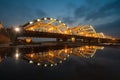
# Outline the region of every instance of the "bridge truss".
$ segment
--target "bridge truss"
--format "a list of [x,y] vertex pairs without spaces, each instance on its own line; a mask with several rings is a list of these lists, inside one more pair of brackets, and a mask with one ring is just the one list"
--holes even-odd
[[57,19],[51,18],[42,18],[40,19],[34,20],[29,22],[24,25],[23,26],[24,29],[30,31],[37,31],[42,32],[57,33],[64,34],[73,35],[84,36],[88,37],[103,38],[105,37],[103,33],[96,33],[95,29],[90,25],[79,25],[71,28],[66,25],[66,24],[61,21]]

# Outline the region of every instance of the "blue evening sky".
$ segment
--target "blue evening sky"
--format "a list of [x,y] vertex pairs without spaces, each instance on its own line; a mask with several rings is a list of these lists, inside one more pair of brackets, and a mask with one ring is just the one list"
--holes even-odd
[[3,24],[5,27],[9,27],[13,26],[22,25],[34,19],[45,17],[49,17],[56,18],[63,21],[66,24],[70,27],[76,26],[80,24],[82,25],[85,24],[91,24],[97,31],[102,32],[115,33],[119,33],[120,27],[120,0],[0,0],[0,20]]

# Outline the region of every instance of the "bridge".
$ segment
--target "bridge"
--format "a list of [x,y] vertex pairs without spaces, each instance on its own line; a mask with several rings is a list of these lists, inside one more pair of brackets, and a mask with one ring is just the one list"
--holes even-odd
[[69,41],[73,42],[78,41],[91,43],[92,42],[109,42],[107,41],[111,42],[115,41],[115,38],[110,37],[106,36],[101,32],[102,33],[97,33],[94,28],[90,25],[80,25],[73,27],[69,27],[64,23],[61,21],[57,19],[51,18],[40,18],[42,19],[37,19],[29,22],[23,25],[8,29],[6,29],[7,32],[10,37],[10,38],[13,43],[18,39],[16,38],[22,37],[26,37],[26,40],[28,43],[32,41],[31,40],[32,37],[37,38],[55,38],[57,42],[58,41]]

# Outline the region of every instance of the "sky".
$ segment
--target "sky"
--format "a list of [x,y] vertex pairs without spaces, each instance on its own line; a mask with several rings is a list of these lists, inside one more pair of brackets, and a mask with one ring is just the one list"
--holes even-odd
[[103,32],[107,34],[111,33],[118,34],[120,29],[120,0],[0,0],[0,20],[6,28],[7,27],[22,25],[32,20],[44,17],[56,18],[59,20],[60,20],[66,24],[70,27],[73,27],[79,25],[89,24],[93,26],[95,28],[97,32]]

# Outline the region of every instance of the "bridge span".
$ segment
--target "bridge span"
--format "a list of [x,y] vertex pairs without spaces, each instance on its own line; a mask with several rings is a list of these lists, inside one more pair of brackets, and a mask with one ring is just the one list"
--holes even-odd
[[[31,37],[40,38],[56,38],[57,41],[61,41],[59,40],[66,41],[70,41],[72,42],[79,41],[92,43],[90,42],[110,42],[115,41],[115,38],[109,37],[104,35],[102,32],[98,33],[95,30],[91,25],[80,25],[73,27],[69,27],[64,23],[61,21],[57,19],[51,18],[42,18],[40,19],[34,20],[27,23],[23,25],[8,29],[6,29],[6,31],[8,34],[12,42],[17,41],[15,40],[19,37],[26,37],[30,39],[31,39]],[[28,40],[30,41],[32,40]]]

